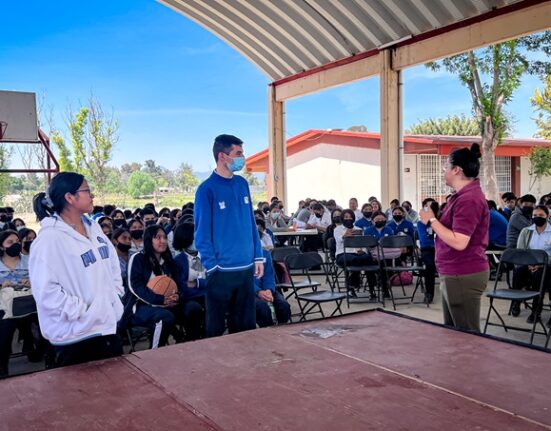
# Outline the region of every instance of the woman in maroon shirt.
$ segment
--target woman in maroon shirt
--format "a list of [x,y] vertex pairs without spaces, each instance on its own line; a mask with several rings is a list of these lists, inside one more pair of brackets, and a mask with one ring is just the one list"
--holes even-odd
[[436,235],[436,264],[439,275],[445,324],[461,329],[480,332],[480,308],[481,298],[486,288],[489,275],[488,263],[485,253],[488,244],[489,212],[485,197],[481,189],[478,177],[480,166],[480,148],[478,144],[472,144],[471,149],[464,148],[453,151],[448,158],[444,174],[446,184],[454,189],[441,216],[438,220],[430,208],[423,209],[420,213],[421,221],[425,224],[430,224]]

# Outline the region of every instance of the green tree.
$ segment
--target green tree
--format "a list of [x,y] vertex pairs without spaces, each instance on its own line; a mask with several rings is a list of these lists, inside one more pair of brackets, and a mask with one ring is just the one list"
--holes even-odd
[[134,171],[130,176],[127,183],[127,190],[129,195],[133,198],[137,198],[141,196],[149,195],[153,194],[156,187],[156,183],[153,177],[148,173],[141,171]]
[[551,148],[545,147],[533,147],[530,154],[529,159],[531,165],[529,173],[530,176],[529,189],[530,191],[535,184],[535,183],[543,178],[543,177],[551,175]]
[[[2,143],[0,146],[0,169],[8,169],[10,160],[12,153],[11,148]],[[4,198],[8,193],[10,187],[11,179],[8,173],[0,173],[0,199]]]
[[194,174],[192,165],[187,163],[182,163],[177,170],[176,174],[177,184],[181,187],[184,192],[190,192],[194,190],[198,186],[199,182],[198,178]]
[[545,86],[542,90],[536,89],[534,95],[531,99],[532,104],[538,113],[538,118],[535,120],[538,127],[538,131],[535,137],[540,137],[546,139],[551,139],[551,75],[548,75],[545,80]]
[[442,68],[453,74],[458,76],[461,83],[467,87],[471,96],[473,111],[479,127],[479,133],[482,138],[482,148],[483,154],[482,167],[485,183],[483,187],[488,198],[499,201],[495,169],[495,149],[500,144],[510,125],[510,120],[504,110],[505,105],[512,100],[515,91],[520,85],[522,76],[527,73],[542,76],[548,75],[551,71],[551,62],[544,60],[531,60],[529,56],[531,52],[543,52],[548,58],[551,53],[551,32],[548,31],[490,46],[484,49],[469,52],[447,58],[438,62],[428,63],[428,67],[434,70]]
[[426,135],[444,135],[467,136],[478,136],[480,132],[477,120],[474,118],[461,114],[460,116],[456,115],[434,119],[430,118],[410,126],[410,127],[404,131],[409,134]]
[[58,149],[60,166],[60,170],[72,170],[84,174],[92,185],[96,193],[101,196],[105,193],[105,182],[108,172],[108,164],[112,156],[113,147],[118,140],[118,124],[114,118],[105,114],[99,102],[91,96],[86,106],[81,107],[77,113],[69,116],[68,126],[71,145],[71,149],[60,134],[54,134],[52,140]]
[[247,170],[243,170],[242,174],[241,174],[247,181],[250,187],[255,187],[260,185],[260,181],[258,179],[252,172],[248,172]]
[[353,125],[348,128],[347,131],[358,132],[368,132],[368,128],[364,125]]

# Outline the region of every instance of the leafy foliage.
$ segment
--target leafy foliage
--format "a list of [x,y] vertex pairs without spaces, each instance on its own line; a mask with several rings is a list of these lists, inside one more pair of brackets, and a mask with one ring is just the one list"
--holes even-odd
[[130,175],[127,186],[127,190],[129,195],[134,198],[137,198],[141,196],[150,195],[154,192],[157,185],[152,175],[146,172],[142,171],[135,171]]
[[545,147],[533,147],[529,158],[531,166],[529,173],[531,178],[530,180],[529,189],[531,189],[537,181],[541,179],[542,177],[551,175],[551,148]]
[[467,136],[478,136],[480,132],[477,120],[474,118],[462,114],[460,117],[456,115],[443,118],[434,119],[430,118],[410,126],[410,127],[404,131],[409,134],[430,135],[444,135]]
[[551,75],[547,75],[545,82],[545,86],[542,90],[536,89],[534,95],[531,100],[532,104],[538,113],[538,118],[536,118],[536,123],[538,127],[538,131],[535,137],[540,137],[546,139],[551,139]]

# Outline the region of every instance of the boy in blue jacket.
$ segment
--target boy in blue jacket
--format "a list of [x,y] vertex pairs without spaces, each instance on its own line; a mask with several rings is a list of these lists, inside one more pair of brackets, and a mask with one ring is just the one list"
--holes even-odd
[[213,153],[216,163],[216,168],[209,178],[200,185],[195,195],[195,242],[207,274],[206,300],[206,328],[207,338],[224,334],[226,323],[226,313],[228,317],[228,332],[233,333],[256,328],[254,277],[261,278],[264,270],[264,257],[253,213],[252,202],[247,181],[234,173],[244,168],[245,161],[241,139],[231,135],[221,135],[215,138]]
[[269,251],[263,249],[263,254],[266,260],[264,268],[265,269],[263,277],[255,279],[256,303],[256,316],[257,324],[261,327],[271,326],[275,323],[272,314],[269,303],[273,305],[278,324],[288,323],[291,317],[291,309],[289,304],[281,293],[276,291],[275,282],[275,276],[272,259]]

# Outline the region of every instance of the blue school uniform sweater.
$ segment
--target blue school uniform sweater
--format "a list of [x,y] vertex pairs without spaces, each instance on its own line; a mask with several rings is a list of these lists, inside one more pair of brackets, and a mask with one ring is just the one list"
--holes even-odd
[[355,222],[355,226],[356,226],[362,229],[365,236],[365,231],[369,228],[373,226],[373,224],[371,220],[369,220],[364,217],[361,218]]
[[273,263],[270,252],[266,250],[263,250],[263,254],[266,260],[264,267],[264,275],[260,279],[255,277],[254,282],[256,295],[261,290],[270,290],[275,294],[275,274],[273,266]]
[[415,229],[413,223],[409,221],[404,219],[400,224],[397,223],[393,220],[389,223],[386,226],[392,230],[394,235],[397,235],[401,233],[405,234],[409,236],[414,240],[414,233]]
[[492,209],[489,212],[489,241],[494,244],[506,246],[507,242],[507,232],[508,222],[506,218],[496,210]]
[[253,266],[255,262],[264,262],[260,240],[252,209],[252,202],[248,185],[245,179],[239,176],[235,175],[228,179],[214,172],[198,187],[195,197],[194,217],[195,223],[195,241],[196,247],[200,254],[202,263],[208,273],[218,270],[225,272],[245,270]]
[[373,236],[379,241],[382,237],[386,236],[390,236],[394,235],[393,231],[387,226],[383,227],[383,228],[379,233],[379,230],[374,226],[372,226],[364,231],[364,236]]
[[426,224],[425,224],[418,220],[417,224],[417,228],[419,239],[420,247],[421,249],[428,248],[435,248],[434,235],[432,228],[428,228]]

